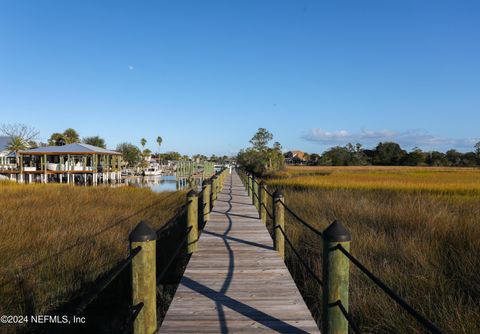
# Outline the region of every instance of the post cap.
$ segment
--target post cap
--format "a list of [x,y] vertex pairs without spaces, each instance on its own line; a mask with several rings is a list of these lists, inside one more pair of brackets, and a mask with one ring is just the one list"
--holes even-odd
[[187,197],[197,197],[198,195],[198,193],[193,189],[192,189],[187,193]]
[[283,198],[284,196],[283,191],[280,189],[276,189],[273,194],[273,197],[276,198]]
[[346,229],[339,221],[336,220],[328,226],[323,232],[323,237],[326,241],[333,242],[347,242],[351,241],[351,235]]
[[129,237],[129,241],[132,242],[143,242],[155,240],[157,239],[157,235],[155,231],[145,222],[141,220],[130,234]]

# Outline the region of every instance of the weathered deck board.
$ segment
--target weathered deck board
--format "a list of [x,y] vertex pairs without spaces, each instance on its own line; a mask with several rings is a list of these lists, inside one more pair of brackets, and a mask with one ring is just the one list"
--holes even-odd
[[285,333],[319,333],[318,328],[303,300],[283,261],[272,248],[272,239],[260,219],[237,174],[233,172],[231,176],[227,176],[223,190],[199,241],[199,250],[192,256],[160,330],[161,333],[264,333],[268,332]]

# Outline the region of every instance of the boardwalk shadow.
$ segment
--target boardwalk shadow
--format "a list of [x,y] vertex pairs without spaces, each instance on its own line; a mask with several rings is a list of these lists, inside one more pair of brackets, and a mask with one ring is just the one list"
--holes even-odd
[[[229,213],[228,212],[212,211],[212,213],[214,213],[225,214],[229,220],[231,216],[239,217],[243,218],[254,219],[256,220],[259,219],[258,216],[249,216],[237,214]],[[231,203],[228,204],[231,206]]]
[[[279,333],[309,333],[301,329],[291,325],[279,319],[269,315],[237,300],[226,296],[223,292],[218,292],[208,287],[185,276],[182,278],[182,284],[194,291],[203,295],[215,301],[216,303],[235,311]],[[224,319],[219,319],[224,322],[221,325],[222,333],[228,333],[228,327],[225,323]]]
[[237,238],[229,236],[222,235],[214,232],[206,231],[206,229],[203,233],[214,236],[229,240],[257,247],[265,249],[271,250],[274,248],[273,247],[249,241],[242,239]]
[[244,204],[244,202],[228,201],[221,200],[217,200],[217,202],[222,202],[235,204],[249,206],[252,204],[249,202],[245,202]]

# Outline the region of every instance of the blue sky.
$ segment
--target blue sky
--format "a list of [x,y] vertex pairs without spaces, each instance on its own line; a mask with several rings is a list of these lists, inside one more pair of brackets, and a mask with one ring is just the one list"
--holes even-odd
[[328,147],[359,141],[369,148],[379,141],[393,140],[401,143],[407,150],[417,146],[427,150],[454,148],[468,151],[480,137],[480,1],[375,0],[283,1],[252,0],[224,1],[46,1],[0,0],[0,123],[22,122],[36,127],[45,142],[51,133],[74,127],[82,136],[101,135],[111,148],[123,140],[138,144],[141,137],[147,138],[149,147],[155,150],[155,138],[160,134],[164,139],[162,151],[175,150],[188,154],[233,154],[244,146],[259,127],[266,127],[286,149],[300,149],[310,152],[321,152]]

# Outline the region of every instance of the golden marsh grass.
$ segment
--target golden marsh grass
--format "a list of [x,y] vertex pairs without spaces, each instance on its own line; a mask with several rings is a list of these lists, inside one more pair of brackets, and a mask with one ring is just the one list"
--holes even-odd
[[476,195],[480,194],[480,168],[447,168],[413,167],[384,167],[368,166],[366,167],[290,167],[283,171],[276,173],[270,182],[271,186],[291,186],[303,188],[348,189],[358,189],[369,190],[376,189],[408,191],[453,194],[467,194]]
[[[335,219],[340,220],[352,234],[351,252],[362,262],[417,309],[448,333],[480,333],[480,208],[480,173],[478,169],[379,167],[303,167],[288,169],[272,176],[268,183],[269,187],[284,187],[286,204],[304,219],[322,231]],[[350,310],[364,333],[424,333],[418,324],[355,268],[351,266]],[[287,214],[286,229],[303,256],[321,275],[321,241]],[[319,320],[321,291],[290,251],[287,261],[297,282],[315,315]]]
[[[69,300],[76,291],[110,269],[128,254],[128,234],[140,220],[146,220],[154,229],[158,229],[170,219],[184,202],[184,192],[155,193],[149,190],[129,187],[116,188],[104,187],[79,187],[55,184],[41,185],[22,185],[6,182],[0,182],[0,251],[2,255],[0,259],[0,314],[43,314]],[[25,294],[30,297],[25,301]]]

